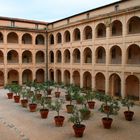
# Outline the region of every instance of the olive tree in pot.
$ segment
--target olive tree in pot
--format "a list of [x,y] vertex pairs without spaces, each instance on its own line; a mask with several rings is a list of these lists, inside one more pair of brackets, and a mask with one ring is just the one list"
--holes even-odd
[[106,113],[107,116],[102,118],[102,122],[105,129],[110,129],[112,124],[113,120],[110,116],[111,115],[117,115],[120,108],[117,100],[113,99],[108,103],[108,105],[109,109],[106,111],[103,112]]
[[7,84],[4,88],[9,90],[8,94],[7,92],[8,99],[12,99],[13,98],[12,85],[13,84]]
[[125,119],[128,121],[132,121],[134,113],[133,111],[130,111],[130,107],[133,107],[134,106],[134,102],[133,101],[128,98],[130,97],[127,97],[121,100],[121,104],[126,107],[127,107],[127,111],[124,111]]
[[28,104],[28,89],[25,88],[27,87],[23,87],[21,92],[22,100],[21,98],[21,103],[22,107],[25,107],[26,108]]
[[57,116],[54,117],[55,123],[55,125],[59,127],[63,126],[63,124],[65,117],[64,116],[60,116],[60,110],[62,107],[63,100],[59,99],[56,99],[54,102],[53,100],[49,106],[51,109],[57,112]]
[[52,90],[53,89],[50,87],[54,85],[54,81],[47,81],[43,84],[47,87],[47,91],[48,95],[51,95]]
[[74,106],[72,115],[70,116],[69,121],[71,121],[73,124],[73,129],[76,137],[82,137],[85,129],[87,127],[83,124],[82,123],[83,119],[79,110],[77,107],[78,106]]
[[37,108],[37,106],[35,94],[33,94],[30,98],[30,102],[32,103],[29,103],[29,108],[30,112],[35,112]]
[[60,92],[61,94],[60,89],[60,88],[64,88],[64,84],[62,83],[54,83],[54,85],[56,88],[55,97],[58,98],[60,97]]
[[42,96],[40,102],[40,103],[42,107],[42,109],[40,109],[40,114],[42,119],[46,119],[48,117],[49,109],[48,110],[50,102],[49,100],[46,100],[46,98]]

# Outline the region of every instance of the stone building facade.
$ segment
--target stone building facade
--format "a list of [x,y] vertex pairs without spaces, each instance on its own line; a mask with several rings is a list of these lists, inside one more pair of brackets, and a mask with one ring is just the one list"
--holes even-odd
[[140,99],[140,0],[123,0],[118,2],[117,2],[94,9],[78,14],[50,23],[10,18],[0,17],[0,85],[4,85],[8,83],[17,83],[22,84],[27,81],[36,79],[37,82],[42,82],[46,80],[53,80],[57,82],[63,82],[66,84],[72,83],[83,88],[89,88],[115,96],[134,96],[138,99]]

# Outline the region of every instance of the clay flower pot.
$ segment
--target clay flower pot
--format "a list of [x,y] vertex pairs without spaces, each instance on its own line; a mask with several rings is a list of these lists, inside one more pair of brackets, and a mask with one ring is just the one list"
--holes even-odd
[[124,112],[125,118],[127,121],[132,121],[134,113],[133,111],[126,111]]
[[7,93],[8,99],[12,99],[13,97],[13,93],[11,92],[9,93]]
[[51,95],[52,89],[47,89],[47,94],[50,95]]
[[55,92],[55,97],[58,98],[60,97],[60,92]]
[[113,121],[113,119],[111,118],[104,117],[103,119],[102,117],[102,122],[105,129],[110,129],[111,127],[111,125]]
[[86,126],[82,124],[78,125],[74,124],[73,126],[74,132],[76,137],[82,137],[85,129],[86,127]]
[[42,119],[46,119],[48,116],[48,114],[49,110],[47,109],[40,109],[40,114]]
[[22,99],[21,102],[22,107],[23,107],[27,108],[28,102],[28,100],[26,99]]
[[71,95],[68,94],[66,95],[65,96],[66,101],[70,101],[71,99]]
[[72,113],[73,111],[74,106],[72,105],[66,105],[67,113]]
[[35,112],[37,108],[37,104],[33,103],[29,104],[30,113],[31,112]]
[[15,95],[14,98],[15,103],[19,103],[20,101],[20,96],[19,95]]
[[88,104],[89,109],[94,109],[95,103],[94,101],[89,101]]
[[63,125],[63,124],[65,117],[63,116],[56,116],[54,117],[55,123],[55,125],[58,127],[62,127]]

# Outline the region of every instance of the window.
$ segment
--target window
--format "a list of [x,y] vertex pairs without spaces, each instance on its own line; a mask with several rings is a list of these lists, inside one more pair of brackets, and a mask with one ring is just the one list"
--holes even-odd
[[115,5],[114,9],[115,7],[115,11],[116,13],[119,9],[119,5]]
[[38,29],[38,24],[35,24],[35,29]]
[[15,27],[15,21],[11,21],[11,27]]

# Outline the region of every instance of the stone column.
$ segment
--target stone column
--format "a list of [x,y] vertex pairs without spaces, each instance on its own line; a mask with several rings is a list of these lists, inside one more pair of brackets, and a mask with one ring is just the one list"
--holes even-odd
[[92,79],[92,89],[95,90],[96,90],[96,83],[95,80],[96,82],[95,77],[93,74]]
[[83,73],[81,69],[80,72],[80,88],[83,88]]
[[123,99],[126,95],[126,90],[125,92],[126,84],[124,76],[124,73],[122,73],[121,80],[121,95]]
[[107,72],[105,80],[105,93],[108,94],[109,94],[109,77]]
[[56,69],[54,69],[54,79],[55,83],[57,80],[56,73]]

